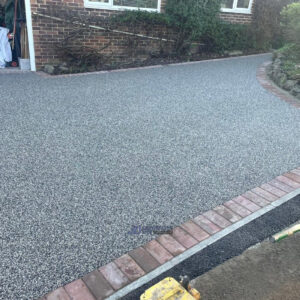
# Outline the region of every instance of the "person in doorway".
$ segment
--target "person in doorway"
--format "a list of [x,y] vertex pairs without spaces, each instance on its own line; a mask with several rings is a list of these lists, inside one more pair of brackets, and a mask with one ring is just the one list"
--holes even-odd
[[8,37],[9,31],[7,28],[1,27],[0,28],[0,68],[5,68],[7,64],[8,63],[12,61],[12,52]]
[[9,31],[8,39],[10,39],[12,52],[12,61],[10,66],[14,67],[18,67],[18,58],[21,57],[21,46],[20,42],[21,36],[21,26],[22,22],[25,22],[24,7],[24,0],[6,0],[4,9],[5,11],[5,26]]

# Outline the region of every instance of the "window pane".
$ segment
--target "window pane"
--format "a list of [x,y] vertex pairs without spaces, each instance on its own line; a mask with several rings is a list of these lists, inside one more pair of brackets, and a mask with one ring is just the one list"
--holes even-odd
[[157,9],[158,4],[158,0],[114,0],[113,3],[116,6],[124,6],[131,7],[146,8],[150,8]]
[[248,9],[249,7],[250,0],[238,0],[238,2],[237,7],[240,8],[244,8]]
[[221,4],[221,8],[227,8],[231,9],[233,8],[233,4],[234,0],[222,0]]

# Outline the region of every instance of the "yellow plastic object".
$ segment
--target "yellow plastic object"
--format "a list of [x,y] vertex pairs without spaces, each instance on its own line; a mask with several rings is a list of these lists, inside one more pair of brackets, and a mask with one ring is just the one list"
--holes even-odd
[[294,234],[298,232],[300,232],[300,224],[297,224],[292,227],[281,232],[277,234],[273,235],[272,240],[273,242],[277,242],[280,241],[285,238]]
[[157,284],[148,289],[142,296],[141,294],[140,300],[199,300],[200,296],[199,292],[194,289],[190,289],[190,291],[193,295],[193,296],[179,283],[174,279],[170,277],[168,277],[163,280]]

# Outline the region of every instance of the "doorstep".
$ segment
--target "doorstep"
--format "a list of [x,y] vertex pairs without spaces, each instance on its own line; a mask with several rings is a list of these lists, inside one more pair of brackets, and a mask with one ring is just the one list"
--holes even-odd
[[6,68],[0,69],[0,75],[5,74],[22,74],[27,73],[32,71],[28,70],[21,70],[20,68],[16,67],[10,67]]

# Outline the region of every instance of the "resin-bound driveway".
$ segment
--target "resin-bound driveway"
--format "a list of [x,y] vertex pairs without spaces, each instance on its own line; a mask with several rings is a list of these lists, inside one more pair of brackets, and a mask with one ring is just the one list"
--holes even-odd
[[0,74],[0,221],[0,299],[34,299],[89,272],[153,238],[151,235],[127,235],[133,225],[175,226],[287,171],[300,166],[300,110],[277,98],[262,88],[256,78],[257,68],[270,57],[265,55],[165,67],[81,76],[44,78],[36,74]]

